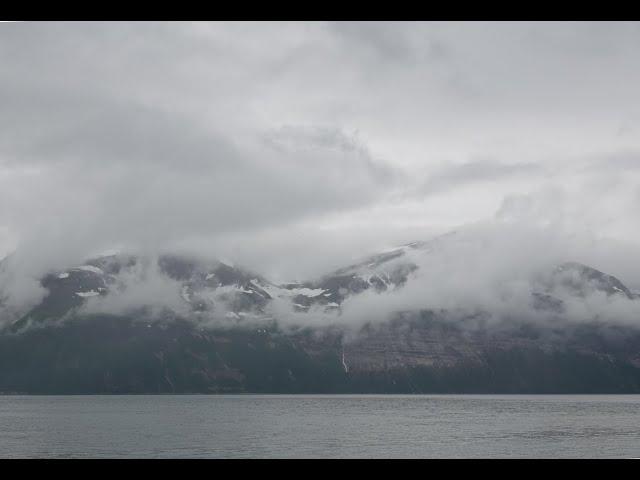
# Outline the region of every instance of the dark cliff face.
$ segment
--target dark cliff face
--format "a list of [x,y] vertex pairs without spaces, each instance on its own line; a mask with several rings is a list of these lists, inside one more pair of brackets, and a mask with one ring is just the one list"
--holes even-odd
[[249,329],[204,329],[174,318],[147,322],[140,318],[107,317],[79,318],[57,327],[33,328],[19,335],[0,336],[0,391],[31,393],[213,393],[250,392],[273,393],[484,393],[571,393],[640,392],[640,333],[636,330],[592,325],[558,332],[539,330],[526,325],[516,328],[467,330],[426,314],[410,321],[405,319],[365,329],[353,337],[340,330],[302,330],[284,333],[273,324]]
[[[429,393],[438,392],[479,393],[640,392],[640,329],[632,325],[620,326],[602,319],[577,323],[564,321],[565,305],[558,292],[577,300],[594,291],[611,298],[640,301],[619,279],[584,265],[566,262],[534,282],[531,294],[532,308],[549,318],[545,323],[525,318],[490,319],[489,312],[459,314],[443,311],[411,311],[395,313],[384,323],[367,323],[355,330],[346,327],[284,326],[268,309],[275,299],[288,302],[302,315],[312,307],[332,311],[339,310],[345,299],[367,292],[384,292],[404,287],[418,267],[407,259],[407,252],[431,250],[438,242],[422,242],[401,247],[303,284],[277,285],[250,271],[218,261],[208,261],[176,255],[164,255],[156,260],[157,274],[175,283],[180,312],[168,308],[153,313],[144,305],[125,314],[93,314],[83,308],[94,299],[106,298],[127,288],[121,276],[148,267],[148,260],[126,255],[95,258],[82,265],[46,275],[41,282],[49,292],[42,302],[0,333],[0,392],[59,393],[282,392],[382,392]],[[202,324],[201,317],[218,311],[226,312],[227,325]]]

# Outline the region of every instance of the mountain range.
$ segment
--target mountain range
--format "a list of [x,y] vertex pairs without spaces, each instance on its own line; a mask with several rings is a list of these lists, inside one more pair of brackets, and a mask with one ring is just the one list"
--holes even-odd
[[[278,284],[245,268],[223,261],[173,253],[154,257],[122,253],[98,256],[80,264],[47,273],[38,280],[47,293],[39,302],[21,313],[10,310],[8,293],[0,291],[0,393],[462,393],[640,393],[640,319],[633,321],[640,297],[617,278],[582,263],[563,261],[525,276],[526,282],[511,282],[496,290],[496,302],[473,302],[475,289],[461,290],[447,305],[432,301],[445,294],[440,286],[450,280],[432,262],[433,257],[446,266],[439,254],[457,241],[456,233],[392,248],[307,282]],[[631,321],[618,321],[621,305],[633,312]]]

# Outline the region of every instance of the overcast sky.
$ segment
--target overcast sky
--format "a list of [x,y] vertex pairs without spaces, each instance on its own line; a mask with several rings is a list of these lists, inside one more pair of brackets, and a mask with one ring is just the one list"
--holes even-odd
[[470,223],[486,221],[515,222],[555,229],[604,245],[610,240],[620,247],[613,273],[630,275],[635,267],[627,254],[639,245],[640,222],[640,23],[305,23],[172,23],[0,23],[0,257],[17,249],[33,269],[56,267],[109,248],[190,249],[246,263],[277,279],[299,278],[325,271],[358,256],[390,245],[422,239]]

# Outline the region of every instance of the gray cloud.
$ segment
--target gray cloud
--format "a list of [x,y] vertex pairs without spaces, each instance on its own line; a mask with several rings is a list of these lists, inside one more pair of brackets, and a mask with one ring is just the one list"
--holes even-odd
[[[224,111],[209,123],[198,113],[184,107],[174,108],[172,96],[181,96],[164,77],[154,78],[147,86],[167,93],[167,97],[155,103],[144,99],[143,79],[163,66],[171,70],[166,75],[180,77],[172,80],[192,83],[182,68],[197,62],[204,53],[225,57],[226,53],[212,40],[206,53],[196,35],[183,25],[97,25],[95,31],[86,25],[70,26],[67,31],[57,24],[26,25],[2,33],[22,52],[17,58],[15,48],[1,51],[6,60],[18,62],[1,80],[7,108],[2,116],[3,131],[0,137],[0,160],[4,173],[0,212],[11,231],[17,232],[23,257],[29,262],[44,263],[47,268],[78,259],[92,251],[121,243],[140,244],[151,249],[193,236],[212,235],[271,227],[305,217],[356,207],[381,197],[392,183],[393,168],[371,158],[365,146],[352,148],[339,127],[293,127],[296,149],[265,148],[261,138],[265,134],[224,130]],[[162,46],[153,43],[164,35],[171,39],[166,60],[158,57]],[[219,103],[226,102],[223,92],[211,92]],[[181,41],[190,53],[182,59]],[[336,150],[333,140],[347,142]]]
[[314,276],[364,253],[498,215],[501,221],[518,221],[588,238],[595,245],[618,244],[616,258],[595,246],[583,261],[603,264],[636,279],[626,258],[639,242],[638,140],[632,133],[640,113],[640,64],[638,23],[459,23],[453,22],[95,23],[43,23],[2,24],[0,33],[0,177],[0,256],[17,249],[10,263],[24,275],[4,283],[29,297],[42,294],[32,280],[44,271],[74,263],[95,252],[116,246],[154,251],[181,248],[234,257],[283,279]]
[[499,182],[513,178],[534,177],[543,173],[542,167],[533,163],[513,164],[508,164],[492,160],[478,160],[457,165],[448,165],[435,171],[419,189],[426,194],[431,194],[476,183],[495,182]]

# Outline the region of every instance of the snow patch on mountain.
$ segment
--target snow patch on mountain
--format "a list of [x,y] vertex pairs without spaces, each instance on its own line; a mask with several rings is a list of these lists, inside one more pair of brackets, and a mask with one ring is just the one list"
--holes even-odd
[[96,267],[92,265],[81,265],[83,266],[75,267],[74,270],[78,270],[91,272],[96,274],[103,275],[104,273],[102,269],[98,267]]
[[100,295],[101,294],[97,291],[93,290],[85,292],[76,292],[75,294],[80,297],[92,297]]

